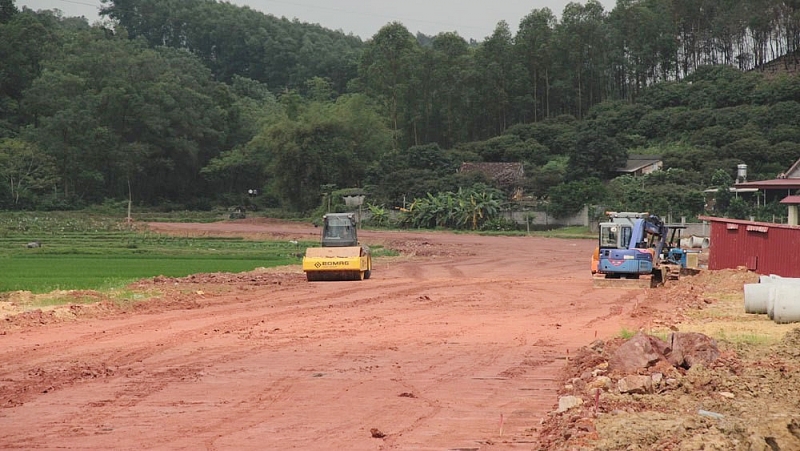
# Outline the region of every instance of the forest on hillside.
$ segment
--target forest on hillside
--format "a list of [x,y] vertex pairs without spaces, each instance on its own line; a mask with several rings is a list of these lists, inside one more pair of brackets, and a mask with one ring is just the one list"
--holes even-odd
[[[567,5],[559,18],[547,8],[533,10],[514,28],[502,21],[482,42],[468,42],[453,32],[416,36],[398,22],[388,23],[367,41],[316,25],[277,17],[216,0],[103,0],[102,22],[90,25],[83,19],[17,8],[13,0],[0,0],[0,209],[66,209],[130,198],[136,205],[197,209],[239,204],[246,192],[257,189],[251,205],[306,213],[320,206],[322,195],[338,189],[359,188],[377,210],[414,202],[434,210],[465,202],[485,204],[487,213],[508,204],[513,187],[496,184],[482,175],[457,172],[463,162],[522,162],[525,199],[557,215],[567,215],[587,203],[692,217],[704,211],[703,189],[730,186],[738,163],[749,164],[751,180],[774,177],[800,157],[800,80],[790,73],[768,74],[759,69],[777,57],[796,65],[800,40],[800,3],[782,0],[619,0],[610,12],[595,0]],[[665,170],[643,177],[619,176],[616,170],[630,154],[659,155]],[[738,199],[722,200],[720,214],[773,215],[778,205],[753,207]],[[443,225],[431,212],[415,225]]]

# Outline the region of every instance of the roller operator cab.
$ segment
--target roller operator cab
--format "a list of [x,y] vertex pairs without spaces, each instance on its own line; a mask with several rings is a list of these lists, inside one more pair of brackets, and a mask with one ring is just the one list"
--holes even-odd
[[368,246],[358,244],[357,231],[357,223],[354,213],[331,213],[323,216],[323,223],[321,241],[321,247],[307,248],[302,265],[308,281],[349,280],[362,280],[370,278],[372,267],[371,255]]

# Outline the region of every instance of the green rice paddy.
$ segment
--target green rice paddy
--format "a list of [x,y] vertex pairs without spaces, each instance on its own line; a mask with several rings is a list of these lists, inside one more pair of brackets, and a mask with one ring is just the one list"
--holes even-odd
[[55,290],[84,289],[107,289],[118,288],[139,279],[157,276],[180,277],[196,273],[249,271],[256,268],[298,264],[306,247],[315,243],[295,243],[276,241],[256,241],[239,238],[197,237],[178,237],[135,231],[120,218],[89,216],[73,213],[0,213],[0,292],[23,290],[41,294]]

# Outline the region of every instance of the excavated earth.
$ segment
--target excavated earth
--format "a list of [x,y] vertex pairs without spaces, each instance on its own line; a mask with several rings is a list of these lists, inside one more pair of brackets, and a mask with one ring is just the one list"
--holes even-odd
[[[0,449],[111,449],[496,450],[793,449],[799,426],[800,399],[797,379],[800,333],[787,326],[785,337],[766,347],[741,341],[720,342],[721,358],[705,369],[647,368],[641,374],[661,373],[663,382],[651,395],[621,395],[613,386],[622,375],[608,371],[606,362],[626,331],[674,330],[723,299],[741,299],[741,285],[756,278],[746,271],[705,272],[662,289],[593,288],[588,268],[594,241],[515,237],[489,237],[453,233],[362,231],[361,241],[398,250],[402,256],[377,258],[370,281],[308,283],[298,265],[236,274],[199,274],[183,278],[154,277],[127,287],[138,301],[118,301],[92,291],[58,293],[61,298],[73,296],[77,302],[58,308],[33,309],[30,293],[7,293],[0,304]],[[318,230],[310,225],[259,219],[207,224],[149,224],[151,230],[162,233],[204,236],[240,235],[252,239],[317,240]],[[583,404],[559,413],[559,398],[569,395]]]

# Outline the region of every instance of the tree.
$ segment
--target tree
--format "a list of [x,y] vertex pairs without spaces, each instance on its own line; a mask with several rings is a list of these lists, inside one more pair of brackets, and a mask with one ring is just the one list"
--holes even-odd
[[432,45],[432,63],[433,67],[431,83],[434,87],[431,102],[433,118],[431,125],[432,131],[431,140],[438,143],[445,148],[449,148],[455,144],[468,140],[468,130],[467,125],[469,121],[467,114],[469,65],[471,61],[471,57],[467,42],[455,33],[442,33],[433,38]]
[[0,23],[5,23],[12,19],[19,11],[17,9],[14,3],[14,0],[0,0]]
[[286,199],[288,207],[301,211],[307,211],[319,205],[320,185],[333,184],[343,187],[362,187],[370,163],[381,158],[391,146],[390,133],[382,123],[374,108],[363,95],[341,96],[336,102],[313,102],[295,119],[287,117],[267,127],[256,139],[260,148],[253,147],[254,151],[263,152],[269,164],[267,177],[273,181],[275,189]]
[[525,62],[531,84],[532,96],[532,121],[536,121],[543,117],[550,117],[550,79],[552,67],[552,42],[554,30],[557,24],[557,19],[549,8],[534,10],[522,19],[519,26],[519,30],[515,38],[515,45],[519,50]]
[[597,203],[606,197],[606,190],[601,181],[596,178],[588,178],[580,181],[573,181],[558,185],[551,188],[548,193],[549,201],[547,212],[557,218],[564,218],[575,214],[581,210],[585,205]]
[[733,198],[733,195],[730,190],[733,186],[733,179],[728,172],[722,169],[718,169],[713,175],[711,181],[712,186],[717,190],[714,197],[714,212],[719,215],[725,214],[727,212]]
[[604,24],[605,14],[602,4],[595,0],[588,0],[584,6],[572,1],[565,6],[562,16],[562,25],[557,36],[558,53],[561,58],[563,82],[564,86],[575,91],[572,105],[564,103],[576,117],[581,118],[591,105],[604,100],[605,92],[602,81],[606,78],[605,73],[608,43],[607,29]]
[[39,191],[51,189],[56,179],[55,166],[50,156],[41,151],[36,145],[17,139],[2,139],[0,143],[0,175],[8,189],[11,198],[7,205],[18,207],[23,199],[28,198]]
[[60,174],[59,187],[65,196],[97,201],[110,197],[129,197],[128,185],[132,182],[140,200],[151,202],[162,198],[189,199],[203,192],[203,181],[199,175],[200,167],[225,148],[223,141],[227,124],[225,114],[217,103],[225,96],[204,66],[190,54],[169,49],[151,50],[134,41],[106,36],[97,28],[75,35],[72,42],[59,56],[48,61],[46,69],[27,92],[24,104],[28,112],[36,117],[39,124],[28,132],[55,160]]
[[265,83],[277,92],[284,89],[301,89],[307,80],[316,76],[330,80],[337,95],[345,92],[348,81],[356,75],[357,59],[363,44],[358,37],[322,28],[318,25],[303,23],[262,13],[253,9],[234,5],[230,3],[205,0],[115,0],[106,2],[100,13],[117,21],[129,34],[132,39],[144,39],[152,49],[164,46],[189,51],[204,62],[217,80],[227,83],[237,75]]
[[407,103],[406,98],[408,94],[407,83],[410,78],[410,71],[413,66],[412,62],[417,48],[413,35],[400,22],[394,22],[381,28],[375,36],[367,43],[359,65],[359,75],[362,80],[367,95],[380,99],[388,116],[393,132],[393,140],[396,149],[399,145],[401,137],[400,132],[406,125],[401,123],[402,114],[401,107]]
[[627,158],[627,150],[622,147],[615,138],[606,135],[598,128],[596,123],[588,122],[579,134],[575,149],[569,156],[569,163],[568,176],[572,181],[590,177],[595,177],[603,179],[608,179],[615,173],[616,169],[623,166]]
[[42,61],[49,57],[61,42],[56,29],[46,27],[44,20],[30,14],[17,13],[12,1],[10,7],[4,0],[0,5],[0,61],[2,61],[0,72],[0,138],[17,136],[21,127],[31,121],[31,117],[26,117],[21,105],[25,91],[40,74],[42,69]]
[[478,74],[478,86],[476,104],[481,107],[474,110],[477,131],[483,139],[500,134],[514,122],[512,104],[516,94],[515,89],[521,77],[523,69],[515,57],[513,49],[513,38],[508,25],[505,21],[500,21],[497,25],[492,35],[483,42],[476,51],[474,63]]

